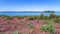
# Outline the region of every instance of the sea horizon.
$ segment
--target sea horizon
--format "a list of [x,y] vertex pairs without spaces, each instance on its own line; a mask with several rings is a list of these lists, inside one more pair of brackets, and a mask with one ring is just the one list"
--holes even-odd
[[[4,12],[0,12],[0,15],[4,15],[11,16],[41,16],[39,15],[43,12],[39,11],[18,11],[20,12],[16,11],[2,11]],[[49,13],[44,13],[46,12],[42,13],[45,15],[43,16],[49,16],[51,14]],[[59,11],[55,11],[55,14],[60,16],[60,12]]]
[[[0,13],[40,13],[45,11],[0,11]],[[60,11],[55,11],[53,12],[58,12],[59,14]]]

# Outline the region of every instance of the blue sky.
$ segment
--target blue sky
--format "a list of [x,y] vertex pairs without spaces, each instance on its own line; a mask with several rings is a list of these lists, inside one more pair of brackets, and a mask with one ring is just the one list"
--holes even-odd
[[49,10],[60,11],[60,0],[0,0],[0,11],[42,11]]

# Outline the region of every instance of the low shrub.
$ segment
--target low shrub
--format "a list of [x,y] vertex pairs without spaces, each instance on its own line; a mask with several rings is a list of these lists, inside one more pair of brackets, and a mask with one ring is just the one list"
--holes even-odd
[[29,28],[34,28],[32,22],[29,24]]
[[49,23],[45,25],[42,25],[41,30],[45,32],[49,32],[49,34],[52,33],[50,34],[55,34],[55,29],[52,23]]
[[28,16],[29,20],[34,20],[35,19],[34,16],[29,16],[29,18]]
[[22,24],[26,24],[25,23],[24,19],[23,21],[21,21]]
[[49,18],[56,18],[57,17],[56,14],[52,13],[49,15]]
[[12,33],[14,34],[19,34],[18,30],[17,30]]
[[46,20],[49,20],[49,17],[48,16],[44,16],[45,21]]
[[55,24],[56,23],[60,23],[60,19],[59,18],[55,18],[57,19],[54,19]]
[[43,12],[40,16],[40,19],[44,19],[44,15]]

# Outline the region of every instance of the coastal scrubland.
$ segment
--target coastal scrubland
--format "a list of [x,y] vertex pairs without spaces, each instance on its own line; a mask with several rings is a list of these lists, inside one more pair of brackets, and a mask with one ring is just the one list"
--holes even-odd
[[11,16],[1,15],[0,18],[0,34],[60,34],[60,16],[56,15],[54,11],[44,11],[51,14],[48,16],[44,16],[43,12],[39,15],[41,16]]

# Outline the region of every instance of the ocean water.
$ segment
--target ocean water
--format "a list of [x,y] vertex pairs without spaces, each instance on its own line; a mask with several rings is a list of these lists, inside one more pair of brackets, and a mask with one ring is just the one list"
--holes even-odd
[[[0,15],[4,15],[13,16],[38,16],[42,13],[40,12],[0,12]],[[44,13],[43,12],[44,16],[49,16],[51,14],[49,13]],[[55,12],[55,14],[60,16],[60,12]]]

